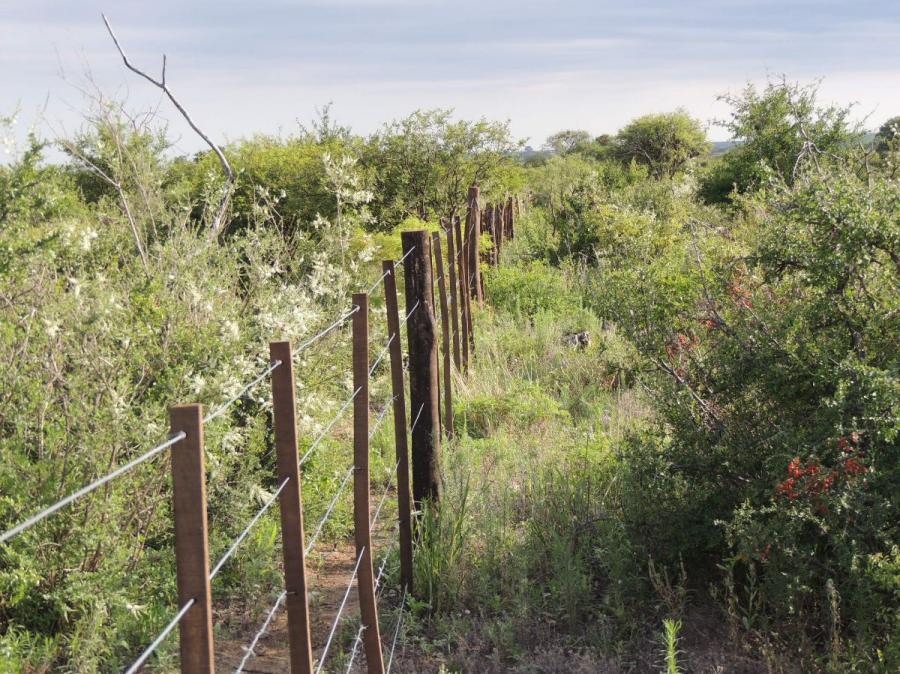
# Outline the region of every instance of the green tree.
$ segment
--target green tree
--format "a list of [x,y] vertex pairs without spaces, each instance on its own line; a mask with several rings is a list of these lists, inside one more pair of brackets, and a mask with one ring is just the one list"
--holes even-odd
[[563,155],[578,151],[591,143],[592,139],[589,132],[582,130],[564,130],[556,133],[547,138],[544,144],[544,148],[558,154]]
[[377,197],[372,206],[382,228],[389,228],[411,215],[427,220],[435,216],[449,216],[457,212],[465,202],[467,188],[474,183],[486,188],[501,168],[512,163],[512,152],[518,147],[513,141],[507,123],[500,122],[453,120],[451,110],[415,111],[406,118],[389,123],[369,140],[364,162],[374,174],[374,191]]
[[880,156],[884,156],[890,153],[896,153],[900,148],[900,116],[896,116],[887,120],[879,129],[875,138],[874,147]]
[[849,121],[850,106],[820,106],[817,101],[818,83],[804,85],[783,81],[769,82],[761,92],[751,83],[740,94],[725,94],[719,98],[731,106],[732,111],[729,119],[718,122],[738,144],[717,163],[704,178],[700,194],[710,203],[728,201],[732,191],[743,193],[758,187],[769,177],[773,175],[791,185],[801,171],[811,162],[843,156],[862,136],[860,128]]
[[674,176],[678,172],[692,159],[708,151],[709,145],[700,122],[689,115],[686,111],[680,109],[670,113],[646,115],[632,121],[618,133],[615,139],[616,154],[624,161],[633,161],[648,166],[652,176],[657,178]]

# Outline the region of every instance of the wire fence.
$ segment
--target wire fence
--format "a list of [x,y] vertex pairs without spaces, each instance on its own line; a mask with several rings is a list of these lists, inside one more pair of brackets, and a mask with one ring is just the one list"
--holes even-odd
[[171,435],[168,439],[129,462],[63,498],[0,535],[0,544],[4,543],[50,516],[80,498],[94,491],[141,464],[151,459],[182,440],[186,437],[182,431]]
[[[206,479],[202,472],[202,443],[192,438],[183,427],[171,434],[163,441],[122,465],[62,498],[0,534],[0,544],[4,544],[79,499],[86,496],[123,475],[185,441],[185,450],[200,448],[200,482]],[[264,369],[243,385],[232,395],[201,418],[198,410],[199,428],[222,417],[263,382],[272,377],[273,389],[273,409],[275,406],[275,384],[279,377],[290,377],[290,372],[277,375],[272,374],[287,365],[289,369],[298,355],[340,328],[360,311],[360,304],[352,304],[350,309],[337,317],[322,329],[304,340],[292,350],[288,347],[287,356],[281,359],[273,358]],[[285,492],[293,478],[289,475],[281,479],[276,488],[249,520],[206,574],[207,590],[210,582],[216,579],[250,535],[254,528],[276,502],[281,501],[283,509]],[[200,606],[211,612],[209,597],[194,596],[179,600],[180,608],[132,663],[124,670],[126,674],[134,674],[142,668],[176,628],[195,613],[190,609]],[[302,548],[305,556],[312,551],[335,512],[357,467],[354,462],[341,476],[340,482],[308,541]],[[359,575],[359,571],[370,545],[360,547],[346,590],[332,623],[315,671],[321,672],[347,604],[352,587]],[[296,471],[303,467],[363,390],[359,385],[342,404],[296,463]],[[236,670],[241,672],[253,656],[260,640],[270,628],[276,614],[290,593],[286,588],[277,595],[262,624],[244,650],[244,654]],[[397,363],[393,361],[399,351],[392,350],[400,335],[392,333],[371,364],[365,366],[370,379],[384,359],[391,355],[393,367],[401,367],[404,372],[410,371],[410,361]],[[364,521],[370,528],[376,525],[392,488],[402,462],[398,447],[398,458],[388,479],[372,516],[368,518],[368,500],[365,509],[367,516]],[[381,426],[391,408],[396,405],[400,394],[395,390],[378,414],[368,434],[366,448]],[[367,291],[372,293],[384,279],[405,263],[419,247],[414,246],[389,268],[388,267]],[[387,666],[389,671],[393,659],[407,594],[405,584]],[[372,596],[380,596],[389,556],[385,554],[373,583]],[[426,296],[422,294],[402,317],[395,317],[395,325],[404,326],[417,310],[430,305],[422,303]],[[349,672],[365,633],[365,626],[361,626],[357,633],[348,667]],[[412,433],[420,422],[425,404],[421,403],[412,422],[404,432]],[[208,568],[208,554],[204,552],[203,569]],[[205,499],[202,503],[202,518],[206,521]],[[418,270],[424,269],[420,261],[411,266]],[[396,316],[396,296],[392,305]],[[385,283],[386,293],[392,285]],[[356,319],[354,319],[354,335],[356,335]],[[296,489],[298,494],[301,486],[298,482]],[[292,397],[295,383],[291,382]],[[181,586],[181,578],[179,574],[179,593]],[[423,255],[423,249],[419,249],[419,256]],[[182,629],[182,639],[187,633]],[[279,463],[284,455],[279,454]],[[408,265],[407,274],[411,273]]]
[[287,485],[289,478],[285,478],[274,493],[258,512],[253,516],[245,528],[219,560],[209,574],[210,582],[214,579],[250,532],[254,526],[276,500]]
[[299,461],[301,467],[305,464],[313,452],[328,434],[349,406],[355,399],[360,392],[362,388],[357,388],[348,399],[344,402],[336,415],[330,420],[326,426],[320,433]]
[[362,547],[358,553],[356,563],[336,615],[333,621],[324,647],[319,659],[318,665],[315,671],[318,674],[322,669],[332,642],[351,591],[359,570],[360,565],[363,559],[366,548]]
[[249,646],[245,647],[245,653],[234,674],[240,674],[250,659],[256,655],[255,649],[259,641],[268,629],[277,611],[287,596],[287,591],[285,590],[278,595],[274,604],[267,614],[265,619],[261,627],[255,634]]

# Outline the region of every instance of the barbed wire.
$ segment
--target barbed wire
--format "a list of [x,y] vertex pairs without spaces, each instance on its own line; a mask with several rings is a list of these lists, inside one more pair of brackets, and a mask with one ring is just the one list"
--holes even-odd
[[349,674],[353,666],[358,649],[359,644],[361,641],[362,635],[366,629],[367,629],[365,625],[361,624],[357,632],[353,645],[350,658],[347,665],[346,674]]
[[363,546],[360,550],[346,590],[330,630],[329,634],[318,663],[315,674],[319,674],[323,666],[329,649],[332,642],[339,622],[355,580],[367,547]]
[[256,655],[254,650],[262,636],[265,634],[275,614],[287,595],[287,590],[284,590],[277,598],[275,603],[268,613],[260,629],[254,636],[249,646],[245,648],[245,654],[234,674],[240,674],[251,657]]
[[336,415],[331,420],[302,457],[299,462],[299,466],[303,465],[317,446],[331,429],[346,409],[359,393],[362,389],[362,387],[358,387],[348,399],[343,404]]
[[160,444],[151,449],[120,467],[63,498],[0,535],[0,543],[4,543],[19,534],[78,499],[88,494],[126,472],[156,456],[166,449],[187,437],[183,431],[179,431]]
[[139,669],[163,642],[172,631],[180,622],[188,611],[196,602],[195,598],[190,598],[185,604],[164,628],[156,638],[125,671],[124,674],[135,674]]
[[220,405],[211,412],[206,415],[203,419],[203,423],[208,423],[220,416],[233,404],[259,383],[267,376],[281,365],[282,361],[276,360],[259,375],[246,385],[233,397]]
[[286,477],[281,483],[276,491],[270,498],[248,523],[245,528],[216,564],[210,573],[209,580],[213,580],[228,560],[234,553],[256,523],[275,501],[290,480],[290,477]]

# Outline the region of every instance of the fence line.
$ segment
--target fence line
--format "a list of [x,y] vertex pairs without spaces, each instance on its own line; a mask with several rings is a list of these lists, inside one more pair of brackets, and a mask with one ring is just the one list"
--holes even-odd
[[125,670],[125,674],[134,674],[147,660],[157,649],[180,622],[189,610],[196,602],[195,598],[190,598],[181,609],[170,621],[153,641],[129,667]]
[[[254,527],[277,500],[281,499],[282,509],[282,528],[295,517],[299,516],[302,543],[302,502],[300,498],[300,481],[298,473],[289,473],[285,478],[283,468],[284,452],[282,451],[286,438],[293,438],[290,442],[296,453],[296,432],[294,419],[287,427],[279,420],[287,420],[286,410],[295,416],[296,405],[293,395],[294,380],[291,367],[294,357],[340,327],[364,307],[368,309],[368,294],[357,294],[350,309],[317,333],[304,341],[292,352],[288,342],[271,343],[270,348],[275,350],[267,367],[247,383],[243,385],[237,393],[201,417],[199,405],[175,407],[171,412],[175,433],[171,434],[166,440],[114,470],[63,498],[0,535],[0,544],[4,543],[80,498],[92,492],[141,464],[157,456],[167,449],[173,449],[183,441],[189,455],[173,454],[179,459],[177,463],[173,460],[173,495],[176,505],[176,559],[178,566],[178,584],[181,607],[132,664],[125,670],[126,674],[134,674],[144,665],[176,627],[181,626],[181,636],[182,673],[194,672],[193,667],[205,661],[211,663],[213,652],[211,625],[206,634],[198,637],[191,634],[201,614],[209,621],[211,614],[211,602],[209,583],[216,578],[249,535]],[[286,362],[289,368],[284,374],[273,377],[273,405],[279,401],[275,400],[277,391],[283,391],[286,377],[291,380],[291,395],[286,397],[282,394],[276,410],[276,444],[279,448],[279,472],[283,477],[274,492],[248,522],[210,571],[208,563],[208,543],[205,488],[205,476],[203,468],[203,426],[221,417],[236,403]],[[399,332],[389,329],[390,336],[370,367],[365,364],[362,384],[357,384],[354,391],[315,439],[296,464],[298,468],[303,466],[352,403],[357,402],[355,427],[367,428],[370,413],[367,402],[364,408],[360,407],[359,394],[364,390],[368,402],[368,379],[372,377],[379,364],[391,353],[394,385],[394,394],[385,404],[368,434],[368,438],[362,446],[357,435],[354,441],[357,448],[363,447],[362,460],[366,490],[365,513],[368,513],[368,441],[375,435],[393,404],[395,408],[395,418],[403,421],[397,423],[397,427],[406,425],[405,404],[401,413],[396,409],[397,400],[403,398],[403,385],[398,389],[397,374],[409,370],[411,378],[419,378],[422,373],[412,371],[411,364],[402,365],[400,348],[396,343]],[[383,579],[389,557],[385,554],[373,583],[370,566],[364,576],[359,569],[364,560],[371,566],[371,541],[361,545],[358,538],[357,545],[358,550],[356,563],[315,671],[321,671],[347,603],[354,581],[364,578],[371,586],[367,599],[370,612],[374,610],[374,621],[366,624],[373,629],[377,646],[370,658],[377,654],[378,660],[376,671],[384,671],[378,625],[377,608],[373,609],[373,596],[380,596],[383,586]],[[403,327],[416,311],[425,306],[430,314],[434,313],[428,293],[433,290],[433,283],[443,281],[442,273],[436,280],[431,274],[430,267],[428,239],[426,235],[416,265],[405,266],[407,286],[412,282],[417,296],[413,305],[398,322],[394,309],[393,325]],[[325,526],[331,517],[352,476],[358,473],[357,464],[361,461],[355,460],[345,473],[307,545],[301,545],[304,555],[311,551],[319,539]],[[292,595],[288,590],[291,586],[286,577],[287,588],[279,594],[260,628],[255,634],[236,671],[241,672],[250,658],[256,655],[254,650],[270,626],[279,608]],[[400,457],[400,441],[395,438],[398,456],[397,461],[371,518],[365,517],[360,525],[358,519],[355,526],[375,527],[394,482],[394,474],[396,471],[399,490],[403,476],[400,470],[406,455],[406,443],[403,439],[404,454]],[[393,288],[392,293],[396,301],[396,291],[393,271],[399,268],[417,250],[417,246],[408,247],[408,242],[404,239],[405,254],[396,262],[383,264],[384,271],[369,290],[370,293],[384,280],[386,293],[389,287]],[[392,663],[410,586],[404,581],[400,610],[395,628],[387,668],[389,672]],[[423,417],[425,403],[421,403],[409,429],[395,430],[404,438],[415,430]],[[368,359],[367,316],[359,323],[365,331],[356,335],[356,350],[363,342],[366,348],[365,359]],[[300,586],[304,605],[306,601],[304,557],[300,557],[299,567],[292,567],[302,579]],[[358,646],[368,626],[364,625],[358,631],[348,669],[352,667]],[[475,243],[467,230],[464,245],[459,246],[459,256],[464,259],[464,251],[470,251]],[[201,527],[199,540],[195,536],[189,541],[184,537],[194,524]],[[423,263],[428,270],[426,276],[430,285],[423,286],[410,278],[420,279]],[[439,434],[438,422],[431,414],[428,423],[434,426],[432,431]],[[293,512],[284,509],[290,505],[290,499],[295,499],[295,509],[298,504],[301,510]],[[288,617],[290,623],[296,604],[288,601]],[[419,326],[419,318],[411,324],[410,340]],[[293,478],[298,482],[296,488],[285,490]],[[194,665],[187,666],[184,660],[188,653]],[[477,266],[471,282],[479,283]],[[195,575],[198,569],[203,569],[203,581]],[[290,630],[292,655],[294,647],[294,632]],[[207,647],[209,653],[203,654],[194,649]],[[360,426],[359,420],[360,409],[366,410]],[[416,447],[413,445],[413,465],[417,460]],[[403,535],[401,530],[401,557],[403,557]],[[191,609],[196,607],[202,613],[192,613]],[[403,513],[397,526],[402,528]],[[360,371],[355,369],[355,377],[359,377]],[[306,648],[310,648],[307,634]],[[367,649],[372,645],[367,638]],[[371,672],[374,665],[371,661],[369,667]],[[181,559],[182,553],[190,558]],[[358,328],[356,319],[354,330]],[[414,268],[416,276],[412,276]],[[285,497],[291,495],[286,502]]]
[[390,475],[390,477],[375,511],[371,521],[370,526],[374,526],[377,521],[380,512],[389,492],[393,482],[393,476],[400,462],[398,461]]
[[[51,505],[0,535],[0,544],[4,543],[76,500],[86,495],[155,456],[185,438],[183,432],[170,437],[162,443],[149,450],[140,456]],[[239,393],[220,405],[204,417],[203,422],[207,423],[219,417],[233,404],[283,363],[275,361],[259,375],[241,389]],[[360,307],[354,306],[351,310],[340,317],[325,329],[296,348],[295,353],[304,350],[339,326],[357,312]]]
[[411,308],[400,322],[400,326],[402,327],[419,307],[421,302],[417,300],[414,306]]
[[277,598],[275,603],[268,613],[261,627],[254,636],[249,646],[245,648],[245,654],[234,674],[240,674],[251,657],[256,655],[254,650],[259,641],[267,630],[274,616],[281,604],[287,596],[287,590],[283,590]]
[[67,496],[0,535],[0,543],[4,543],[24,531],[76,500],[88,494],[142,463],[154,457],[186,437],[183,431],[170,436],[167,440],[115,470]]
[[386,344],[373,363],[368,372],[369,376],[373,376],[372,375],[378,365],[383,359],[385,355],[387,355],[389,348],[397,335],[392,334],[388,340]]
[[258,376],[246,385],[233,397],[220,405],[213,411],[207,414],[203,419],[204,424],[208,423],[222,415],[227,409],[244,395],[258,384],[273,371],[282,365],[282,361],[276,360]]
[[295,354],[304,350],[328,334],[349,319],[360,309],[355,304],[352,309],[344,314],[323,330],[297,347],[294,352]]
[[347,408],[354,400],[361,390],[361,388],[357,388],[353,393],[343,404],[336,415],[332,419],[316,439],[300,460],[298,465],[302,466],[307,460],[313,451],[324,438],[334,425],[339,419]]
[[392,396],[387,402],[382,410],[379,414],[374,425],[369,434],[369,441],[373,438],[378,429],[382,423],[387,413],[390,409],[392,404],[397,398],[397,396]]
[[255,524],[276,500],[290,480],[286,477],[281,483],[275,492],[259,511],[254,515],[246,526],[233,543],[216,564],[209,574],[209,579],[213,580],[249,533]]
[[405,604],[407,593],[405,588],[400,603],[396,625],[388,660],[386,667],[386,674],[389,674],[393,660],[402,621],[404,614]]
[[366,548],[362,548],[357,556],[356,564],[352,573],[346,590],[333,622],[316,670],[316,674],[320,673],[322,668],[342,614],[351,591],[364,555]]
[[[363,633],[366,629],[365,625],[361,625],[355,637],[351,653],[346,672],[350,672],[356,657]],[[381,581],[388,559],[388,555],[385,555],[379,568],[375,581],[376,596],[380,596],[381,587]]]
[[305,550],[305,554],[309,554],[318,538],[324,526],[338,502],[339,498],[347,484],[355,469],[355,465],[351,465],[339,486],[323,517],[320,521],[315,531],[307,545]]
[[392,269],[385,270],[379,278],[366,290],[366,294],[371,295],[381,282],[398,267],[403,264],[405,260],[413,251],[412,249],[402,256],[401,259],[394,263]]

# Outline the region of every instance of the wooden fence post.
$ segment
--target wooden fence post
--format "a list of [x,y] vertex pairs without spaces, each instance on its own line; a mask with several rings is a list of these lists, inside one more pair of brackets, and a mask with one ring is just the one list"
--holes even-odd
[[436,232],[432,234],[434,260],[436,264],[437,278],[441,309],[441,319],[443,362],[444,404],[444,430],[446,437],[451,438],[454,434],[454,427],[451,382],[451,363],[448,308],[448,302],[442,255],[440,234]]
[[388,331],[390,364],[392,388],[395,444],[397,467],[397,486],[400,566],[401,585],[411,593],[413,589],[413,568],[411,513],[411,497],[409,477],[409,459],[406,410],[406,402],[399,321],[398,303],[396,286],[395,265],[392,261],[383,261],[384,286]]
[[495,257],[497,266],[499,266],[505,241],[505,229],[504,225],[505,219],[505,214],[502,203],[499,203],[494,206],[494,218],[496,237],[495,236],[496,255]]
[[487,256],[486,260],[490,266],[496,266],[496,235],[493,216],[494,210],[492,204],[487,204],[481,212],[482,230],[490,235],[492,246]]
[[171,449],[177,588],[179,607],[193,599],[194,603],[179,624],[181,673],[186,674],[215,674],[210,583],[202,408],[199,404],[170,407],[170,423],[172,433],[184,432],[186,437],[173,445]]
[[448,221],[445,228],[448,251],[447,262],[447,266],[449,274],[449,295],[452,325],[453,354],[454,362],[457,371],[461,371],[461,362],[459,320],[458,291],[454,240],[452,228]]
[[469,349],[472,342],[471,338],[470,303],[468,280],[468,264],[466,251],[463,241],[460,219],[456,216],[453,223],[457,246],[456,257],[459,286],[462,347],[462,368],[464,372],[468,372],[469,354]]
[[440,438],[437,425],[439,414],[438,392],[439,388],[436,329],[432,302],[433,282],[431,263],[430,239],[426,230],[402,232],[403,254],[408,257],[404,268],[407,312],[417,307],[407,320],[411,414],[414,420],[419,417],[412,431],[412,492],[417,511],[425,500],[439,501],[441,493],[439,466],[440,458]]
[[290,657],[290,670],[292,674],[311,674],[313,668],[305,561],[304,525],[296,424],[296,401],[292,351],[290,341],[270,342],[270,359],[282,362],[272,373],[272,387],[275,445],[277,460],[278,484],[288,481],[279,497],[281,520],[282,540]]
[[479,197],[479,188],[475,184],[469,188],[468,197],[468,206],[466,218],[466,224],[465,239],[468,256],[468,275],[467,280],[473,285],[470,289],[471,296],[477,300],[479,308],[483,307],[483,293],[481,285],[480,260],[481,219],[478,201]]
[[361,557],[358,570],[357,584],[362,624],[364,628],[363,638],[369,674],[384,674],[384,668],[374,584],[369,502],[370,494],[369,463],[369,429],[368,294],[356,292],[351,300],[358,309],[353,316],[352,325],[353,384],[355,393],[353,430],[354,446],[354,528],[357,559]]

